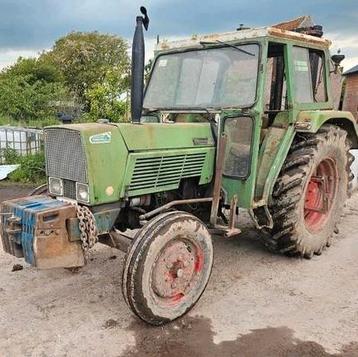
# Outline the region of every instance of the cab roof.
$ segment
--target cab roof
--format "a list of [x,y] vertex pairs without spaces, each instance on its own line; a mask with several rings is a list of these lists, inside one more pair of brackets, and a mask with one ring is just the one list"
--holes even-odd
[[297,32],[291,31],[276,27],[261,27],[263,28],[246,29],[230,32],[219,33],[199,35],[193,35],[191,38],[187,39],[172,41],[168,41],[164,40],[158,43],[156,47],[156,51],[162,51],[178,49],[193,48],[201,47],[200,42],[213,42],[217,41],[228,42],[235,42],[259,38],[268,37],[280,40],[285,39],[287,40],[300,42],[303,44],[315,46],[321,48],[329,48],[332,42],[327,39],[313,36]]

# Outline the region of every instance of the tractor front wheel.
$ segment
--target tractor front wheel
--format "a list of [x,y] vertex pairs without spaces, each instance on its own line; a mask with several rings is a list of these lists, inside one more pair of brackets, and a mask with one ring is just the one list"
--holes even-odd
[[132,311],[143,320],[154,325],[159,325],[175,319],[186,313],[198,300],[205,289],[210,276],[213,262],[213,249],[210,234],[205,226],[199,219],[188,213],[175,211],[159,215],[147,223],[137,234],[127,255],[123,275],[122,286],[125,299]]
[[330,245],[332,235],[340,218],[344,204],[350,191],[352,176],[350,166],[354,158],[349,152],[350,148],[346,131],[332,125],[324,125],[318,133],[305,135],[297,134],[274,188],[270,209],[274,222],[274,226],[270,234],[264,238],[266,245],[274,251],[294,255],[300,255],[310,259],[315,254],[320,254],[325,247]]

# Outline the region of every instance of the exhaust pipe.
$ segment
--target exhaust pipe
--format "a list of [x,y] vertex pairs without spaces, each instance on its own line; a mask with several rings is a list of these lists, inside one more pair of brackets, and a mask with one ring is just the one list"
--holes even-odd
[[146,31],[148,29],[149,21],[146,8],[142,6],[140,9],[141,13],[145,16],[136,16],[136,26],[132,46],[132,72],[131,95],[131,111],[132,123],[139,123],[141,118],[143,103],[144,79],[145,50],[143,30],[143,25]]

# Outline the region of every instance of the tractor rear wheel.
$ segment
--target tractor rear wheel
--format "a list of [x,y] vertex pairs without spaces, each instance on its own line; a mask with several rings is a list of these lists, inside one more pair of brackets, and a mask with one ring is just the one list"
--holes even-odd
[[210,277],[213,261],[213,249],[210,234],[204,224],[193,215],[183,212],[174,211],[162,214],[149,221],[137,234],[127,255],[123,275],[122,286],[125,299],[132,311],[143,320],[154,325],[159,325],[180,317],[193,307],[204,291]]
[[325,247],[330,245],[331,239],[336,226],[340,218],[344,204],[351,191],[351,182],[353,178],[350,167],[354,158],[349,151],[350,147],[346,131],[332,125],[325,125],[315,134],[302,135],[297,134],[274,188],[270,208],[274,223],[271,234],[264,237],[264,242],[271,250],[289,255],[300,255],[309,259],[315,254],[319,255]]

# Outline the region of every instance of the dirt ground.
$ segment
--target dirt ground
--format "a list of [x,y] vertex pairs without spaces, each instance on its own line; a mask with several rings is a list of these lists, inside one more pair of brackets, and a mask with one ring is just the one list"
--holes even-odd
[[[121,293],[121,272],[124,255],[119,251],[100,245],[93,250],[89,264],[76,274],[63,269],[40,271],[28,266],[22,261],[0,252],[0,356],[193,356],[197,357],[250,356],[358,356],[358,245],[357,241],[358,209],[358,194],[355,194],[345,209],[339,233],[335,237],[333,245],[320,256],[315,256],[312,260],[292,259],[270,254],[259,244],[259,233],[254,231],[245,214],[241,219],[241,223],[245,228],[243,233],[235,239],[214,238],[215,254],[215,263],[210,283],[200,301],[187,316],[163,327],[150,327],[135,318],[127,307]],[[0,188],[0,201],[11,196],[26,194],[28,189]],[[23,264],[24,270],[12,272],[12,266],[17,263]]]

